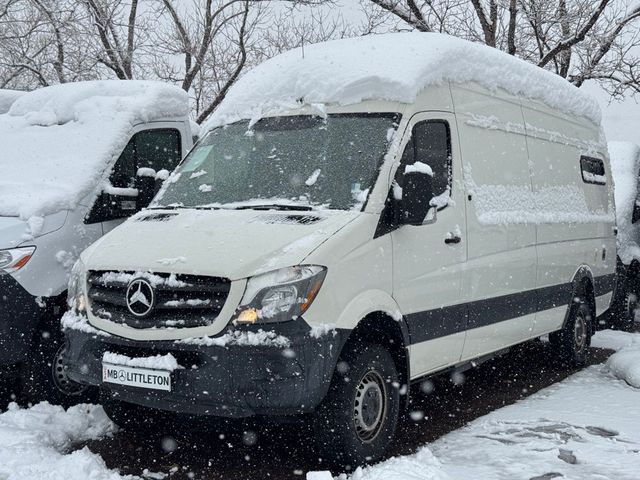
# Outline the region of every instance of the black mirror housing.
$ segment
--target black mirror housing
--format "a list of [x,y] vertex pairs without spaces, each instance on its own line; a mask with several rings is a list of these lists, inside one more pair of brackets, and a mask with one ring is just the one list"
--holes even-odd
[[634,207],[632,217],[632,224],[634,224],[640,220],[640,204],[639,206],[637,199],[635,203],[634,202]]
[[397,218],[398,224],[413,225],[422,225],[424,222],[431,207],[430,203],[433,198],[433,193],[432,176],[421,172],[413,172],[405,173],[402,191],[402,197],[398,202],[398,211]]

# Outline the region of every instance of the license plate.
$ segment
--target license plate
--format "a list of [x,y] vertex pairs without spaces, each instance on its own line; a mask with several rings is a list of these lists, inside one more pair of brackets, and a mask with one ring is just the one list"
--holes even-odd
[[141,388],[167,391],[171,391],[171,375],[169,371],[157,370],[133,367],[103,363],[102,374],[102,378],[103,382],[127,386],[132,386]]

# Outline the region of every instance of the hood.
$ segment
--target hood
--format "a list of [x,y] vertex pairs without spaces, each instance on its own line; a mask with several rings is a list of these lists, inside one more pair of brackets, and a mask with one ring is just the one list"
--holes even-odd
[[357,212],[339,211],[271,211],[243,210],[147,210],[136,215],[92,245],[81,257],[88,270],[149,271],[218,276],[236,280],[284,267],[300,264],[306,257],[329,237],[361,214]]
[[55,214],[44,217],[32,217],[27,220],[23,220],[17,217],[0,216],[0,249],[9,248],[31,243],[36,238],[59,229],[64,225],[68,212],[62,211]]

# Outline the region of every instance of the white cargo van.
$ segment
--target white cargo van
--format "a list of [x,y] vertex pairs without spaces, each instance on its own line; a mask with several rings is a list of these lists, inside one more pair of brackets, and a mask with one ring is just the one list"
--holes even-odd
[[392,437],[401,407],[417,383],[439,372],[461,368],[515,345],[547,334],[565,360],[579,365],[585,362],[596,317],[609,307],[616,263],[613,193],[606,145],[600,135],[598,105],[559,77],[490,48],[441,35],[412,33],[375,36],[317,44],[276,57],[251,71],[230,91],[202,138],[166,183],[149,210],[139,213],[87,249],[75,266],[69,290],[73,308],[62,320],[70,344],[65,359],[72,380],[101,387],[106,411],[118,424],[145,420],[156,409],[183,414],[225,417],[261,416],[312,419],[319,456],[356,464],[380,458]]
[[615,197],[618,232],[617,238],[618,244],[618,273],[615,291],[614,308],[611,308],[610,325],[616,328],[627,330],[633,327],[638,306],[638,295],[640,291],[640,223],[640,196],[638,192],[640,173],[640,146],[630,142],[610,142],[608,145],[611,158],[611,165],[615,186]]
[[77,83],[44,88],[18,96],[14,94],[7,113],[0,116],[0,368],[6,374],[24,373],[32,396],[59,402],[65,400],[56,385],[71,396],[82,391],[68,381],[60,365],[61,335],[59,326],[60,316],[66,307],[66,293],[70,270],[82,250],[134,213],[147,205],[164,179],[191,147],[187,95],[179,89],[158,83],[106,81]]

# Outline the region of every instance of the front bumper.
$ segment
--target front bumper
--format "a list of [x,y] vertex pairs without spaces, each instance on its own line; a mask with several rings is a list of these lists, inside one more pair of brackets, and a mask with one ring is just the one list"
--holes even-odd
[[[289,347],[245,345],[210,346],[164,341],[139,342],[113,336],[101,336],[74,330],[66,330],[69,346],[66,359],[69,377],[75,381],[89,385],[100,386],[104,394],[129,403],[186,414],[238,418],[259,415],[272,416],[293,415],[312,411],[326,395],[342,345],[346,339],[347,331],[336,330],[318,338],[311,337],[308,325],[302,319],[268,327],[291,341]],[[172,371],[172,391],[168,392],[102,383],[102,358],[105,351],[136,357],[146,357],[171,353],[184,368]]]
[[10,275],[0,275],[0,367],[12,365],[24,361],[28,356],[31,343],[38,324],[39,319],[43,312],[43,308],[38,305],[36,297],[30,294]]

